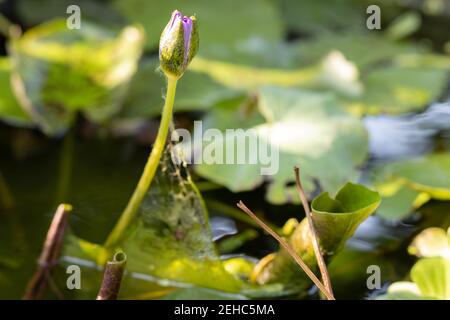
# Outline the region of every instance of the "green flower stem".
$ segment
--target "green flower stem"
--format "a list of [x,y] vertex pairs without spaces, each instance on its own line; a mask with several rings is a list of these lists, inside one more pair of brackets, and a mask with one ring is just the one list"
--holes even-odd
[[117,223],[107,239],[104,246],[106,250],[113,249],[121,239],[123,235],[136,213],[152,181],[164,150],[171,120],[178,78],[179,77],[167,76],[168,82],[165,104],[163,108],[161,120],[156,140],[144,169],[143,173],[131,198]]

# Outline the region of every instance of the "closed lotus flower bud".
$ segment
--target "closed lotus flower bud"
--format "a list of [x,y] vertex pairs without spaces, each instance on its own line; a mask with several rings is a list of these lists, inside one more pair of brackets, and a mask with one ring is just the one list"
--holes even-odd
[[172,14],[171,18],[161,35],[159,49],[160,66],[165,73],[169,76],[181,77],[185,71],[188,65],[198,51],[199,39],[196,19],[194,16],[188,17],[182,15],[179,11],[175,10]]

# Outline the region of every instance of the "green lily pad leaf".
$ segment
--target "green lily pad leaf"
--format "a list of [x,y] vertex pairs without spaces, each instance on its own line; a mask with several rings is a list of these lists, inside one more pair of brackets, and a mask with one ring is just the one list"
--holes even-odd
[[28,126],[33,124],[30,118],[24,111],[21,107],[16,98],[13,92],[11,85],[11,64],[9,59],[5,58],[0,58],[0,92],[1,90],[0,99],[0,119],[12,123],[16,125],[23,125]]
[[363,31],[365,27],[365,7],[356,1],[350,0],[332,0],[327,2],[311,0],[296,1],[284,0],[280,0],[282,12],[289,28],[305,33],[310,33],[315,34],[320,33],[331,32],[337,30],[353,29],[358,28]]
[[450,227],[446,233],[444,229],[440,228],[432,227],[434,228],[428,228],[424,230],[419,234],[415,237],[413,241],[408,248],[408,252],[419,257],[434,257],[439,256],[443,257],[450,258]]
[[[314,199],[311,205],[313,222],[317,232],[320,246],[328,263],[344,246],[346,242],[354,233],[357,227],[375,211],[380,203],[381,199],[378,193],[360,185],[348,183],[337,192],[335,198],[331,198],[328,193],[323,193]],[[270,284],[281,283],[287,288],[295,288],[300,291],[306,290],[311,285],[311,281],[293,260],[291,256],[283,249],[271,256],[267,256],[261,260],[259,265],[255,266],[255,276],[257,284]],[[308,221],[305,217],[300,223],[288,240],[293,248],[314,271],[318,271],[317,262],[312,245]]]
[[407,68],[392,66],[382,69],[377,69],[367,75],[363,80],[365,91],[362,97],[354,100],[350,100],[346,101],[351,109],[357,110],[361,113],[370,113],[368,114],[381,113],[396,114],[420,110],[424,108],[432,102],[440,97],[446,87],[448,76],[446,70],[433,69],[427,68]]
[[354,233],[359,224],[370,216],[377,208],[380,204],[381,198],[378,192],[370,190],[361,185],[350,183],[346,183],[337,193],[334,199],[326,192],[315,198],[311,204],[311,208],[313,213],[313,221],[319,236],[321,245],[325,252],[330,254],[341,249],[345,243]]
[[379,171],[377,180],[381,183],[386,183],[390,181],[397,181],[417,191],[427,193],[433,198],[441,200],[450,200],[450,153],[435,153],[423,157],[399,161],[394,162],[383,166]]
[[[177,0],[160,1],[154,0],[136,0],[122,1],[116,0],[113,4],[116,9],[123,14],[125,18],[134,23],[141,23],[146,31],[147,39],[146,48],[153,49],[157,47],[160,35],[169,18],[171,13],[175,8],[187,15],[197,14],[201,30],[201,38],[200,55],[205,47],[214,47],[219,51],[231,44],[251,38],[257,38],[277,40],[282,38],[282,27],[279,15],[274,2],[265,0],[248,0],[244,2],[237,0],[232,0],[225,2],[218,1],[200,0],[185,1]],[[229,22],[225,17],[232,17],[233,23]],[[219,11],[222,18],[216,18]]]
[[417,191],[406,186],[402,185],[398,191],[394,194],[390,196],[383,196],[383,200],[378,210],[377,211],[377,215],[387,220],[397,221],[407,217],[413,209],[413,205],[420,193]]
[[386,35],[390,38],[396,40],[400,40],[406,38],[414,33],[420,28],[421,24],[421,17],[419,13],[414,11],[410,11],[403,14],[398,17],[391,23],[386,31]]
[[65,19],[71,15],[67,13],[67,8],[71,5],[76,5],[80,7],[81,11],[81,25],[83,28],[83,23],[86,21],[96,22],[106,26],[114,27],[124,23],[122,18],[121,18],[119,13],[114,10],[108,1],[76,0],[41,0],[37,1],[33,0],[21,0],[15,3],[20,20],[22,22],[28,27],[37,25],[46,21],[57,18],[61,18]]
[[[159,115],[164,102],[163,97],[163,89],[165,85],[165,77],[158,71],[159,65],[159,59],[152,59],[142,62],[136,74],[131,82],[128,94],[124,102],[124,107],[121,116],[128,118],[150,117]],[[174,111],[184,111],[205,110],[210,108],[219,101],[228,99],[240,95],[240,92],[223,86],[217,83],[206,75],[190,70],[183,75],[183,79],[177,86],[176,106]]]
[[418,288],[423,296],[431,297],[437,299],[450,300],[450,259],[439,257],[427,258],[419,260],[413,267],[411,271],[411,278]]
[[127,84],[137,68],[137,62],[141,54],[143,39],[143,31],[139,28],[130,26],[125,28],[118,34],[109,30],[84,22],[82,28],[78,30],[68,30],[65,20],[57,20],[36,27],[28,31],[21,37],[12,41],[11,52],[15,68],[14,70],[16,85],[20,90],[19,100],[36,123],[48,134],[57,134],[66,129],[71,123],[76,111],[81,111],[90,119],[97,122],[105,121],[118,111],[127,89]]
[[[195,169],[198,174],[235,192],[250,190],[267,180],[270,184],[266,197],[270,202],[280,204],[292,200],[289,184],[293,182],[293,166],[300,165],[302,169],[302,177],[306,191],[311,193],[315,188],[315,178],[325,190],[335,191],[346,181],[356,178],[358,174],[357,168],[365,160],[367,152],[367,134],[360,120],[341,109],[332,94],[321,94],[310,91],[278,88],[274,87],[265,87],[258,91],[258,110],[249,113],[241,108],[214,110],[204,119],[203,129],[216,128],[226,133],[226,129],[253,129],[236,131],[236,136],[223,134],[216,136],[218,145],[233,146],[236,138],[252,138],[259,143],[260,148],[272,148],[273,164],[277,172],[273,175],[261,176],[262,163],[226,164],[225,160],[195,165]],[[204,148],[193,150],[207,155],[208,142],[194,141],[194,148]],[[250,160],[249,147],[244,150],[235,150],[235,156],[239,151],[245,158]],[[340,170],[328,170],[328,168],[338,166]],[[244,114],[251,114],[246,119]]]
[[419,289],[415,283],[406,281],[402,281],[400,282],[396,282],[390,285],[388,289],[386,294],[378,297],[377,296],[377,300],[428,300],[432,298],[423,297],[421,294]]
[[[184,169],[173,164],[169,153],[166,152],[153,182],[134,220],[130,226],[121,244],[121,248],[127,255],[127,270],[141,275],[152,281],[164,286],[179,286],[194,285],[229,292],[239,292],[243,284],[238,278],[227,272],[216,251],[208,221],[208,215],[200,194]],[[105,249],[101,246],[82,240],[76,240],[78,250],[69,249],[75,245],[67,248],[76,253],[81,249],[84,253],[84,257],[95,261],[105,253]],[[69,250],[66,255],[71,255]]]
[[[408,54],[426,53],[427,49],[417,45],[411,44],[404,44],[393,41],[385,37],[371,34],[355,34],[349,33],[336,36],[335,34],[324,35],[314,39],[302,41],[295,45],[297,53],[297,60],[302,61],[307,65],[316,63],[333,51],[339,51],[349,60],[356,64],[356,66],[364,72],[373,66],[382,62],[387,62],[396,57]],[[376,47],[378,50],[367,50],[368,47]]]

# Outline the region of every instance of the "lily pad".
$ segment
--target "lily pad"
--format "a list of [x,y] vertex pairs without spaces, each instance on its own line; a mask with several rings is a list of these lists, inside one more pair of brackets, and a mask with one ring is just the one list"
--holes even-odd
[[[142,62],[136,74],[131,82],[128,94],[124,102],[123,110],[121,116],[127,118],[150,117],[159,115],[164,102],[163,97],[163,89],[165,85],[165,78],[158,69],[159,63],[159,59],[149,59]],[[206,110],[212,107],[219,101],[231,98],[240,95],[240,92],[223,86],[217,83],[206,75],[190,70],[183,75],[183,79],[177,86],[177,92],[175,104],[175,112],[184,111]]]
[[[264,181],[271,181],[266,197],[270,202],[280,204],[290,201],[290,183],[294,182],[292,168],[296,165],[300,165],[305,189],[309,193],[315,190],[315,179],[326,190],[335,191],[346,181],[354,179],[358,176],[357,168],[365,160],[367,152],[367,137],[365,129],[360,121],[342,109],[331,94],[321,94],[304,90],[285,89],[274,87],[265,87],[258,91],[258,110],[245,119],[245,110],[237,108],[229,108],[225,110],[213,110],[204,120],[202,129],[214,128],[224,131],[228,129],[253,129],[246,132],[236,132],[241,138],[245,139],[245,134],[252,135],[263,147],[276,148],[279,152],[279,160],[274,150],[273,164],[278,171],[272,175],[261,176],[261,163],[251,164],[247,160],[247,164],[205,163],[196,165],[195,169],[198,174],[235,192],[250,190]],[[223,146],[230,145],[236,137],[220,135],[217,142]],[[244,152],[246,159],[250,159],[249,148],[236,152]],[[201,141],[194,141],[194,148],[202,147]],[[202,150],[196,149],[193,153],[205,151],[206,145]],[[340,170],[329,170],[330,167],[336,167]]]
[[450,273],[450,260],[442,257],[436,257],[421,259],[412,267],[410,276],[413,282],[394,282],[388,289],[388,293],[379,297],[378,299],[399,300],[409,300],[413,299],[428,300],[450,300],[450,281],[449,277]]
[[358,28],[362,31],[365,26],[365,7],[360,2],[352,0],[332,0],[327,2],[311,0],[295,1],[285,0],[281,0],[280,5],[282,9],[282,13],[289,28],[302,33],[318,34],[330,32],[338,30],[346,30]]
[[0,92],[1,90],[0,99],[0,119],[12,123],[16,125],[24,125],[28,126],[32,124],[31,120],[21,107],[14,95],[13,90],[11,86],[11,61],[7,58],[0,58]]
[[383,201],[380,207],[377,211],[377,215],[387,220],[391,220],[396,221],[400,220],[409,216],[413,208],[414,201],[416,200],[420,193],[417,191],[406,186],[402,185],[396,192],[395,194],[388,196],[383,196]]
[[82,28],[78,30],[68,30],[65,20],[56,20],[36,27],[27,31],[20,39],[13,39],[11,45],[11,53],[14,65],[14,80],[17,88],[16,93],[21,103],[36,123],[48,134],[56,134],[66,130],[71,123],[76,111],[82,111],[90,119],[97,122],[105,121],[118,111],[127,88],[127,84],[137,67],[137,62],[141,54],[143,38],[143,33],[141,29],[130,26],[125,28],[118,34],[107,29],[84,22]]
[[435,257],[440,256],[446,258],[450,258],[450,227],[447,232],[443,229],[434,227],[432,228],[428,228],[424,230],[419,234],[415,238],[408,248],[408,252],[415,255],[419,257]]
[[383,197],[387,197],[388,201],[381,208],[381,216],[390,219],[400,219],[406,217],[411,210],[420,206],[430,199],[446,200],[450,199],[450,153],[437,153],[417,158],[397,161],[381,166],[373,172],[375,184],[380,191]]
[[411,271],[411,278],[418,287],[422,295],[438,299],[450,300],[450,259],[446,258],[437,257],[435,258],[428,258],[419,260],[413,267]]
[[[198,16],[201,33],[200,55],[205,47],[214,47],[219,51],[231,44],[251,38],[282,39],[282,27],[278,12],[273,1],[262,0],[248,0],[244,2],[237,0],[230,0],[226,2],[203,0],[182,1],[178,0],[159,1],[155,0],[135,0],[123,1],[115,0],[113,5],[125,18],[134,23],[141,23],[144,27],[147,37],[146,49],[153,49],[157,47],[161,31],[167,23],[171,13],[175,8],[188,15],[194,14]],[[219,11],[221,18],[216,17]]]
[[393,66],[385,68],[377,69],[369,73],[363,80],[365,90],[362,96],[357,99],[346,101],[352,111],[356,109],[361,113],[367,113],[372,114],[381,113],[396,114],[420,110],[424,108],[440,97],[446,87],[448,77],[447,70],[426,68],[408,68]]

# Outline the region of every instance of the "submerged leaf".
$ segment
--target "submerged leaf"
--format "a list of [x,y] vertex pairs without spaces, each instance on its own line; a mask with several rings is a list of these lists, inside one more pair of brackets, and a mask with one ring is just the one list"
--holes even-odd
[[[121,248],[127,255],[127,270],[142,275],[161,285],[193,285],[231,292],[239,292],[243,283],[236,277],[226,271],[222,262],[219,257],[214,244],[208,220],[208,215],[201,196],[183,167],[173,164],[167,151],[160,165],[154,180],[121,244]],[[78,252],[80,249],[92,260],[98,260],[105,252],[103,247],[78,239]],[[67,248],[74,252],[74,244],[72,240],[72,245]]]

